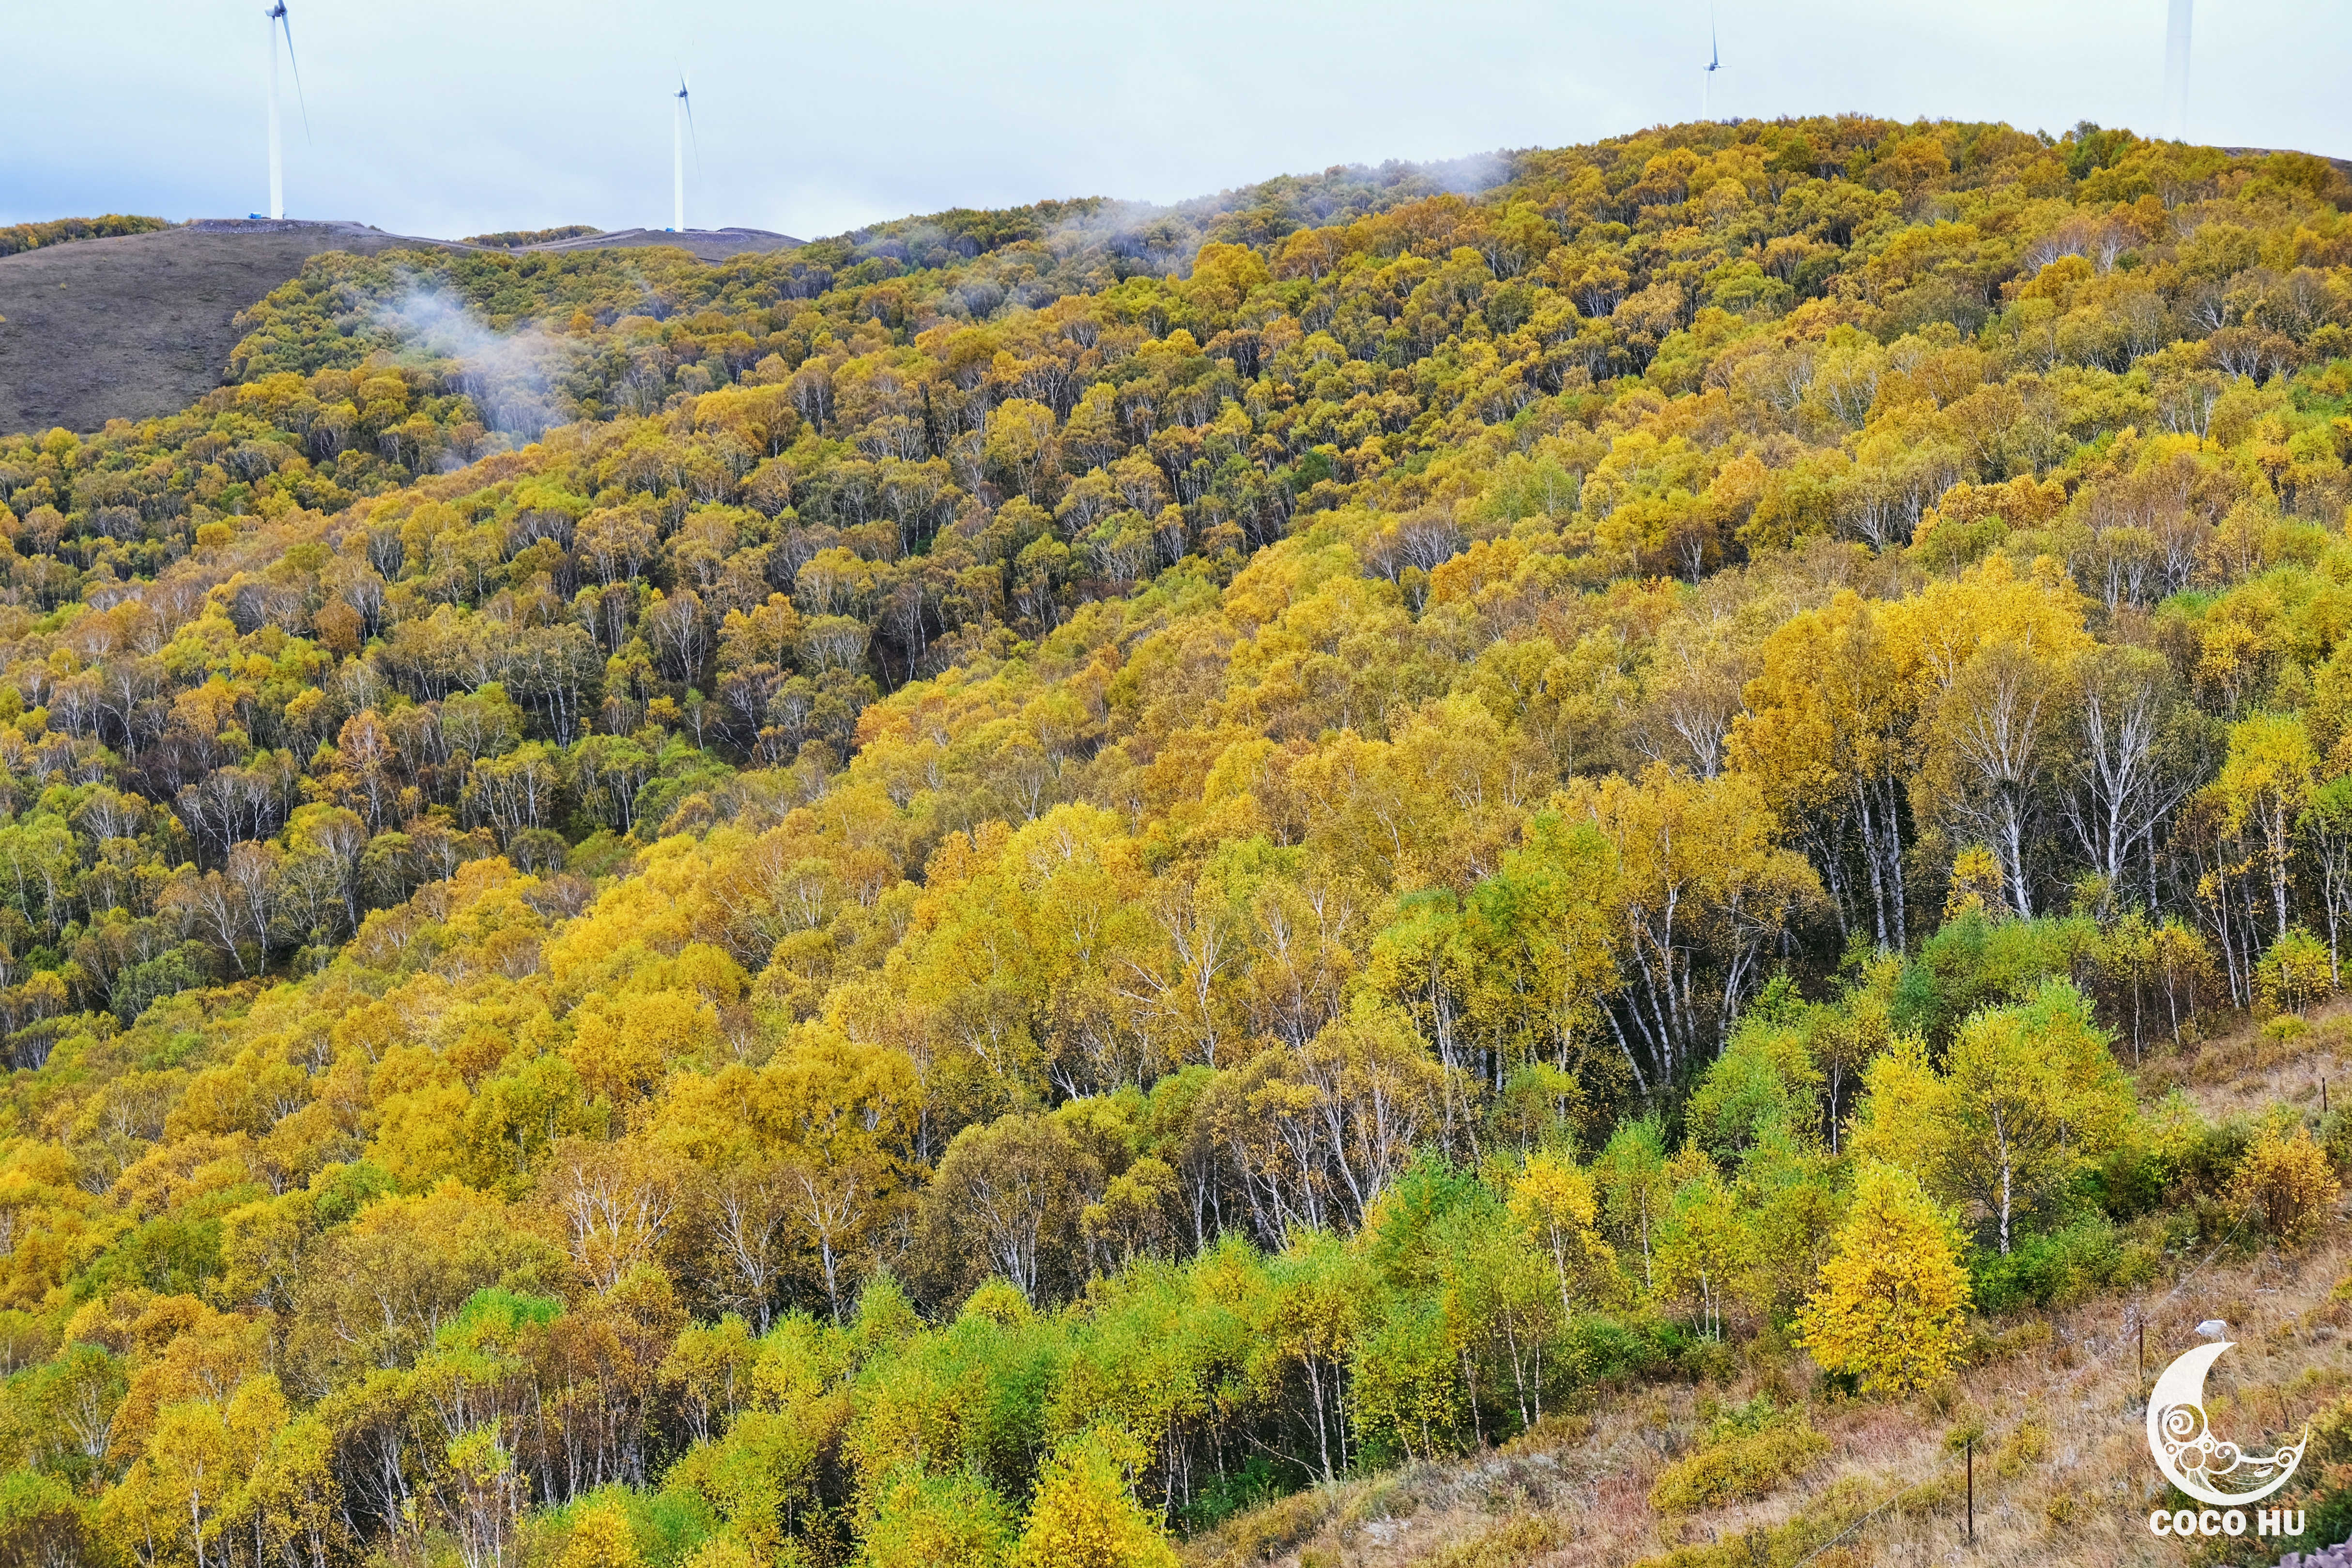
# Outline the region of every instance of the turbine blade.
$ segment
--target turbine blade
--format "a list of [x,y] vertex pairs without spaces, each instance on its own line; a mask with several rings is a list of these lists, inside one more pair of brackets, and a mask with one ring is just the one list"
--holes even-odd
[[285,6],[281,4],[277,8],[276,15],[285,38],[289,59],[297,88],[298,99],[305,126],[306,144],[315,144],[307,116],[307,102],[302,89],[297,59],[290,35],[290,23]]
[[696,133],[690,95],[682,86],[680,96],[684,102],[689,134],[689,141],[694,149],[697,174],[700,174],[698,145],[698,137]]

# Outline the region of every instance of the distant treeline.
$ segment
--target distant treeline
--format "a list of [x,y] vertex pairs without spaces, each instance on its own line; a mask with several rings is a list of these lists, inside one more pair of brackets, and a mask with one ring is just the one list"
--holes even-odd
[[165,219],[141,216],[110,215],[93,218],[68,218],[0,226],[0,257],[74,240],[117,237],[154,231],[172,226]]
[[463,243],[503,248],[514,248],[591,236],[603,232],[593,225],[571,225],[530,231],[508,231],[467,237]]

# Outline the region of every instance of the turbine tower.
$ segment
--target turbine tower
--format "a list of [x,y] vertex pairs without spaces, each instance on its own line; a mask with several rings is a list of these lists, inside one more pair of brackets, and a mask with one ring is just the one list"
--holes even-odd
[[2170,0],[2165,60],[2164,130],[2174,140],[2187,140],[2187,126],[2193,0]]
[[279,100],[278,83],[278,44],[282,33],[288,63],[293,72],[308,138],[307,104],[302,97],[299,70],[290,37],[290,27],[285,0],[278,0],[266,15],[268,56],[268,107],[269,175],[268,216],[275,220],[284,217],[283,171]]
[[[684,175],[686,142],[692,133],[692,122],[689,88],[682,71],[679,89],[674,96],[674,232],[686,231]],[[698,168],[698,139],[697,152]]]

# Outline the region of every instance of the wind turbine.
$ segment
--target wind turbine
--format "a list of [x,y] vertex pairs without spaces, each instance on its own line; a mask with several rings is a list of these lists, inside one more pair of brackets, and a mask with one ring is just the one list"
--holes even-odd
[[[689,89],[685,74],[681,71],[680,87],[674,96],[674,232],[686,231],[684,182],[686,142],[693,133]],[[698,172],[698,138],[696,138],[697,163]]]
[[1703,121],[1711,119],[1711,97],[1712,77],[1720,68],[1716,26],[1711,6],[1710,16],[1710,60],[1705,70],[1703,80]]
[[278,46],[282,32],[289,66],[292,69],[304,120],[307,142],[310,132],[307,118],[307,103],[302,94],[297,61],[292,46],[285,0],[278,0],[266,15],[268,54],[269,217],[281,220],[284,216],[283,172],[278,81]]

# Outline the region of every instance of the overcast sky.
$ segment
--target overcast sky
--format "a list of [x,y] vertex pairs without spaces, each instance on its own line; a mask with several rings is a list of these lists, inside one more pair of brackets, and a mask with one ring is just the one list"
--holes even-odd
[[[681,68],[691,77],[700,161],[688,168],[688,224],[753,226],[811,237],[908,213],[1089,195],[1166,201],[1329,163],[1447,158],[1502,147],[1567,144],[1699,115],[1710,13],[1705,0],[1531,5],[1496,0],[1210,0],[976,5],[873,0],[828,5],[646,0],[289,0],[310,133],[285,79],[288,213],[440,237],[583,221],[608,228],[669,222],[672,91]],[[0,0],[11,67],[0,103],[0,222],[121,210],[177,217],[242,215],[267,205],[263,0]],[[2057,133],[2080,119],[2159,132],[2166,1],[1717,0],[1717,117],[1859,110],[1900,117],[1997,118]],[[2204,0],[2195,37],[2189,132],[2197,141],[2352,154],[2351,6],[2341,0]]]

